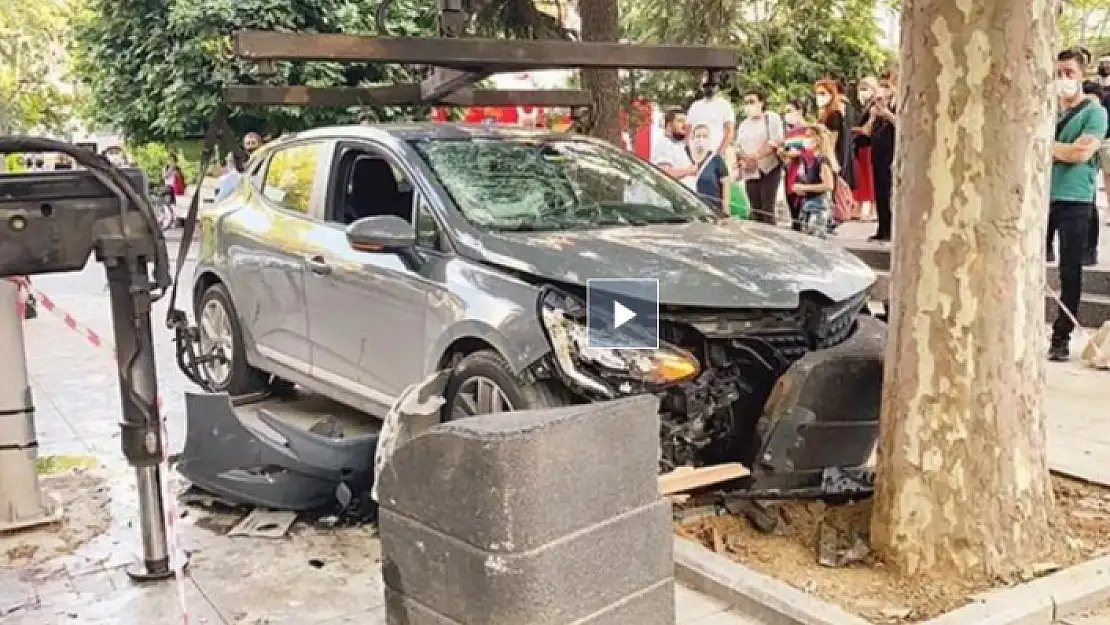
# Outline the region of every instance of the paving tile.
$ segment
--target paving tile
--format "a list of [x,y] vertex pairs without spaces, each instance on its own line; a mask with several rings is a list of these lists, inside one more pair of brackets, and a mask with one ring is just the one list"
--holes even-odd
[[[198,586],[230,623],[248,623],[260,618],[277,623],[302,618],[301,622],[315,622],[336,619],[360,612],[367,612],[382,605],[384,601],[379,565],[380,553],[376,540],[356,540],[357,533],[346,530],[330,536],[294,536],[284,540],[230,539],[226,549],[195,553],[190,573]],[[306,611],[311,611],[312,621],[303,621]]]
[[736,612],[727,611],[717,613],[700,618],[683,622],[681,620],[678,625],[764,625],[760,622],[752,619]]
[[714,614],[726,611],[728,606],[724,603],[709,597],[680,584],[675,584],[676,620],[680,625]]
[[[108,592],[88,593],[73,591],[64,593],[51,591],[51,600],[32,610],[22,611],[5,618],[4,625],[52,625],[56,624],[109,625],[180,625],[183,621],[177,588],[171,584],[134,585],[129,583],[125,586],[114,587]],[[210,625],[225,625],[225,621],[190,581],[186,583],[186,606],[191,624]],[[125,575],[120,571],[99,574],[105,576]]]

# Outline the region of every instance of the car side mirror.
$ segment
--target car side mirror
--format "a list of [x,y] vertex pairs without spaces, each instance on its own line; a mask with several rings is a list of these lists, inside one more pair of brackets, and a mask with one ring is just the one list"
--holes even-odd
[[408,250],[414,247],[416,243],[416,236],[414,228],[409,222],[395,215],[382,215],[360,218],[346,227],[346,237],[352,249],[367,252],[396,252]]

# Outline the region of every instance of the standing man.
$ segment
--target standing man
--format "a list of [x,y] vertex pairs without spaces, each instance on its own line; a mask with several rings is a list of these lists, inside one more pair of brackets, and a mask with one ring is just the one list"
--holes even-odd
[[244,137],[243,142],[243,146],[248,155],[252,155],[261,147],[263,143],[261,135],[256,132],[249,132]]
[[[1086,60],[1082,51],[1074,48],[1058,53],[1054,90],[1059,100],[1059,118],[1056,125],[1050,186],[1049,230],[1058,232],[1059,239],[1059,273],[1062,304],[1072,316],[1076,315],[1081,296],[1083,259],[1087,244],[1088,229],[1097,189],[1096,178],[1098,167],[1096,155],[1107,134],[1107,110],[1086,97],[1082,90]],[[1049,353],[1049,360],[1061,362],[1070,359],[1069,344],[1074,325],[1065,310],[1060,310],[1054,323]]]
[[690,107],[686,116],[690,127],[696,127],[703,124],[708,125],[710,134],[709,138],[710,146],[717,154],[724,156],[733,141],[736,115],[734,110],[729,100],[719,93],[720,83],[720,77],[719,72],[709,70],[701,87],[702,97],[694,102]]
[[663,136],[658,139],[652,150],[652,162],[665,173],[693,189],[696,184],[694,177],[697,172],[687,147],[687,126],[686,115],[680,108],[671,108],[666,111],[664,118],[664,129]]

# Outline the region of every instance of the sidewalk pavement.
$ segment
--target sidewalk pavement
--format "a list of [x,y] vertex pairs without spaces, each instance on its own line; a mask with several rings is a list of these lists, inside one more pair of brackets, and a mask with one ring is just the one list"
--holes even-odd
[[[78,469],[72,477],[45,476],[43,488],[62,497],[67,517],[61,527],[0,536],[0,622],[6,625],[181,625],[183,620],[175,581],[138,586],[129,579],[123,568],[137,560],[140,547],[134,474],[122,461],[119,439],[119,388],[110,350],[98,350],[44,309],[38,318],[24,324],[41,456],[59,456],[58,464],[77,464],[95,456],[92,468]],[[189,625],[376,625],[385,623],[379,542],[370,527],[337,529],[299,523],[282,540],[226,536],[244,514],[178,507],[175,526],[181,548],[192,554],[187,575],[182,580]],[[57,305],[105,338],[113,336],[102,268],[94,262],[81,273],[36,277],[35,286],[55,300]],[[183,394],[191,385],[176,369],[170,333],[164,328],[165,301],[155,305],[154,320],[159,380],[168,423],[171,453],[181,450],[184,436]],[[759,625],[727,607],[688,588],[676,586],[677,625]],[[176,492],[184,485],[173,475],[170,488]],[[191,308],[187,288],[181,306]]]

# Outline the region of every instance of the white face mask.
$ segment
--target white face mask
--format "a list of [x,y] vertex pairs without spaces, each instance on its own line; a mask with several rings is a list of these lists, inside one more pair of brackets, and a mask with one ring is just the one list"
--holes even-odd
[[699,152],[703,152],[708,151],[709,145],[708,139],[704,138],[697,138],[693,140],[693,146],[695,150]]
[[861,102],[867,102],[872,98],[874,94],[869,90],[859,90],[859,98]]
[[788,124],[793,125],[800,125],[802,121],[801,114],[794,112],[787,112],[783,117],[784,121]]
[[831,101],[831,96],[827,94],[817,94],[816,97],[816,101],[819,106],[824,106],[828,105]]
[[1057,96],[1069,97],[1077,94],[1080,89],[1080,83],[1074,79],[1058,78],[1054,82],[1054,89]]
[[745,107],[747,117],[757,117],[761,112],[761,107],[756,104],[750,104]]

